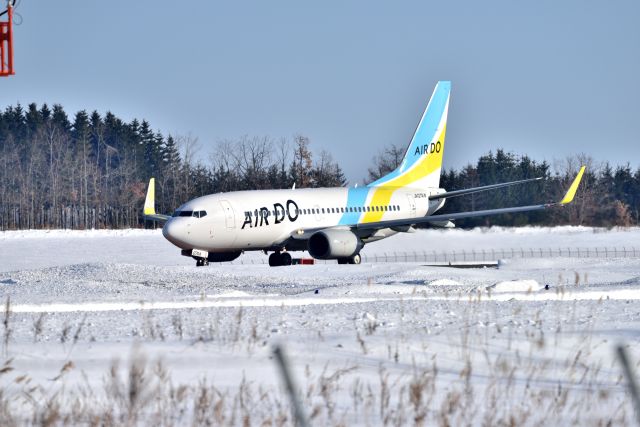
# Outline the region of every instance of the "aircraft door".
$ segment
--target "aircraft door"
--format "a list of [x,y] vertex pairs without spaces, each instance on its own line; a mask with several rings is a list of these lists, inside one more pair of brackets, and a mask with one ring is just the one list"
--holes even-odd
[[416,208],[415,199],[413,194],[407,194],[408,203],[409,209],[409,216],[411,217],[415,217],[416,215]]
[[224,212],[225,216],[226,228],[231,229],[235,228],[235,218],[233,209],[229,201],[225,200],[221,200],[220,203]]

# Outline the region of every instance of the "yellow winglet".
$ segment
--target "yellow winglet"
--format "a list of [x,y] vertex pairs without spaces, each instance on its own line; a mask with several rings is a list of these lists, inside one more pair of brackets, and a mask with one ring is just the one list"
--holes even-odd
[[572,183],[564,197],[561,201],[560,204],[564,205],[569,203],[573,201],[575,195],[585,170],[585,166],[582,166],[579,171],[576,177]]
[[143,211],[144,215],[156,215],[155,208],[155,179],[151,178],[149,182],[148,188],[147,192]]

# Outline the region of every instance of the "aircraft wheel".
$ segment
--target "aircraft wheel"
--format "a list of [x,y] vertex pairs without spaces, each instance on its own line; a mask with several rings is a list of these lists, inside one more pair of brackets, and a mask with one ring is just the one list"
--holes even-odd
[[361,264],[361,256],[358,254],[356,254],[351,257],[348,258],[348,263],[351,264],[357,264],[355,265]]
[[292,265],[292,259],[291,255],[287,252],[285,252],[280,255],[281,256],[282,264],[280,265],[284,265],[287,266]]
[[202,258],[197,258],[196,261],[196,267],[201,267],[205,265],[204,262],[205,260]]
[[282,258],[280,254],[275,252],[270,255],[268,260],[269,266],[273,267],[282,265]]
[[337,260],[338,264],[347,264],[349,263],[349,259],[347,258],[338,258]]

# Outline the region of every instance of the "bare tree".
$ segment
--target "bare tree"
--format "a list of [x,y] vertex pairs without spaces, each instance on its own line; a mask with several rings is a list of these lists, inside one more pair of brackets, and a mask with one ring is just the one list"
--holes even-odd
[[373,159],[374,166],[368,169],[369,179],[370,181],[374,181],[396,169],[401,163],[406,151],[406,147],[402,145],[397,145],[391,144],[383,148]]

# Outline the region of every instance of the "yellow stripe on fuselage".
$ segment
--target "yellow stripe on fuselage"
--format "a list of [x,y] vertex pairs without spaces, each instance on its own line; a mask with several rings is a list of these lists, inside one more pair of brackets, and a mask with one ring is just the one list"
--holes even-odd
[[[433,153],[425,156],[409,171],[393,179],[386,183],[381,187],[375,187],[374,192],[368,204],[370,206],[385,206],[389,205],[391,198],[396,190],[407,186],[435,172],[441,167],[442,163],[443,149],[438,153]],[[381,221],[385,211],[370,211],[365,213],[364,217],[359,222],[366,223]],[[446,122],[439,136],[436,140],[441,142],[443,147],[446,133]]]

